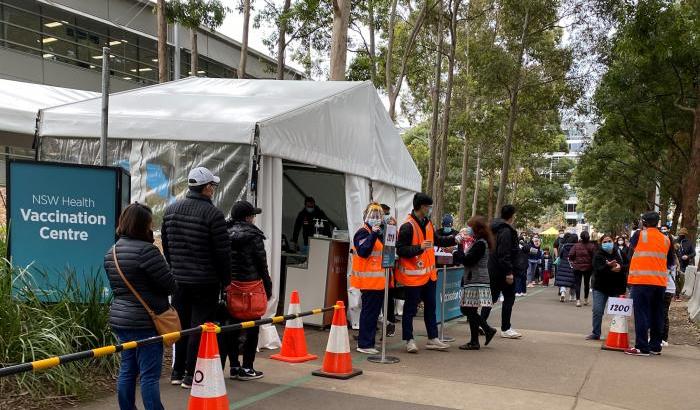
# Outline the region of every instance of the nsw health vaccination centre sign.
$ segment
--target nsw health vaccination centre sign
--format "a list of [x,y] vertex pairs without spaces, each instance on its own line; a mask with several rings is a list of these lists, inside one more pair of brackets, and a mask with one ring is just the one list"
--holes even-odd
[[22,270],[27,267],[25,280],[15,282],[15,286],[30,286],[47,301],[65,289],[67,276],[74,275],[78,286],[82,290],[101,281],[101,286],[108,286],[103,271],[104,255],[115,241],[115,232],[120,212],[130,201],[130,178],[122,168],[89,166],[69,164],[11,160],[8,164],[7,179],[9,246],[8,253],[13,266]]

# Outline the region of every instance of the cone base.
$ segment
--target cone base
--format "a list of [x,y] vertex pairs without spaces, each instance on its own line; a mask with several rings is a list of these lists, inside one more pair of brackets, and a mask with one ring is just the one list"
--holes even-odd
[[281,361],[289,363],[301,363],[318,359],[318,356],[310,354],[298,357],[292,357],[284,356],[280,354],[276,354],[271,356],[270,355],[270,359]]
[[353,368],[350,373],[330,373],[326,372],[321,369],[312,372],[312,375],[320,377],[331,378],[335,379],[346,380],[362,374],[363,372],[362,370]]
[[601,347],[602,350],[619,351],[624,351],[629,348],[629,339],[627,334],[609,334],[608,337]]
[[214,398],[204,398],[194,397],[190,396],[188,406],[188,410],[229,410],[228,396],[222,396]]

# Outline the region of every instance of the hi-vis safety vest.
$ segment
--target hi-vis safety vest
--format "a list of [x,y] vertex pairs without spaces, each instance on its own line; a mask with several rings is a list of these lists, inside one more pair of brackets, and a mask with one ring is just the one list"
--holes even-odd
[[656,228],[648,228],[640,232],[639,239],[634,251],[630,266],[628,280],[628,284],[633,285],[650,285],[666,287],[668,275],[667,262],[667,254],[671,245],[669,238],[664,235]]
[[[385,274],[382,265],[382,261],[383,243],[379,240],[375,240],[371,255],[366,258],[361,257],[357,254],[357,250],[353,248],[352,261],[352,269],[350,279],[351,286],[361,290],[383,290],[385,286]],[[360,229],[364,229],[371,233],[371,230],[366,226]]]
[[[430,280],[437,281],[437,275],[434,248],[424,250],[422,254],[410,258],[398,257],[398,264],[395,275],[397,281],[405,286],[422,286]],[[420,227],[413,217],[410,214],[406,222],[412,224],[413,236],[411,245],[417,246],[426,241],[434,242],[434,229],[432,223],[428,222],[426,229],[426,234],[424,235]]]

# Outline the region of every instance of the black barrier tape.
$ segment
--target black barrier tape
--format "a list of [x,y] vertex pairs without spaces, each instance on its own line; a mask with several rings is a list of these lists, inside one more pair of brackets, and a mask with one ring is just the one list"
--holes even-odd
[[[177,332],[156,336],[141,340],[122,343],[122,344],[106,346],[90,350],[68,354],[0,368],[0,377],[3,377],[30,371],[46,370],[57,366],[63,364],[85,359],[105,356],[111,354],[143,346],[157,343],[161,343],[166,339],[176,340],[181,337],[199,334],[203,331],[204,326],[197,327],[188,329]],[[268,324],[281,323],[285,321],[307,316],[328,312],[340,308],[339,304],[328,307],[315,309],[297,314],[291,314],[235,324],[225,326],[217,327],[217,333],[226,332],[260,326]]]

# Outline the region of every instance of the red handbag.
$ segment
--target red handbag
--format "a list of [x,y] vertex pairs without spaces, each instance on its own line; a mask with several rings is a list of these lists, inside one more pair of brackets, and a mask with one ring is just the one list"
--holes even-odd
[[265,313],[267,309],[267,298],[262,279],[257,281],[233,281],[226,287],[227,309],[230,315],[234,318],[242,320],[256,320],[262,317]]

